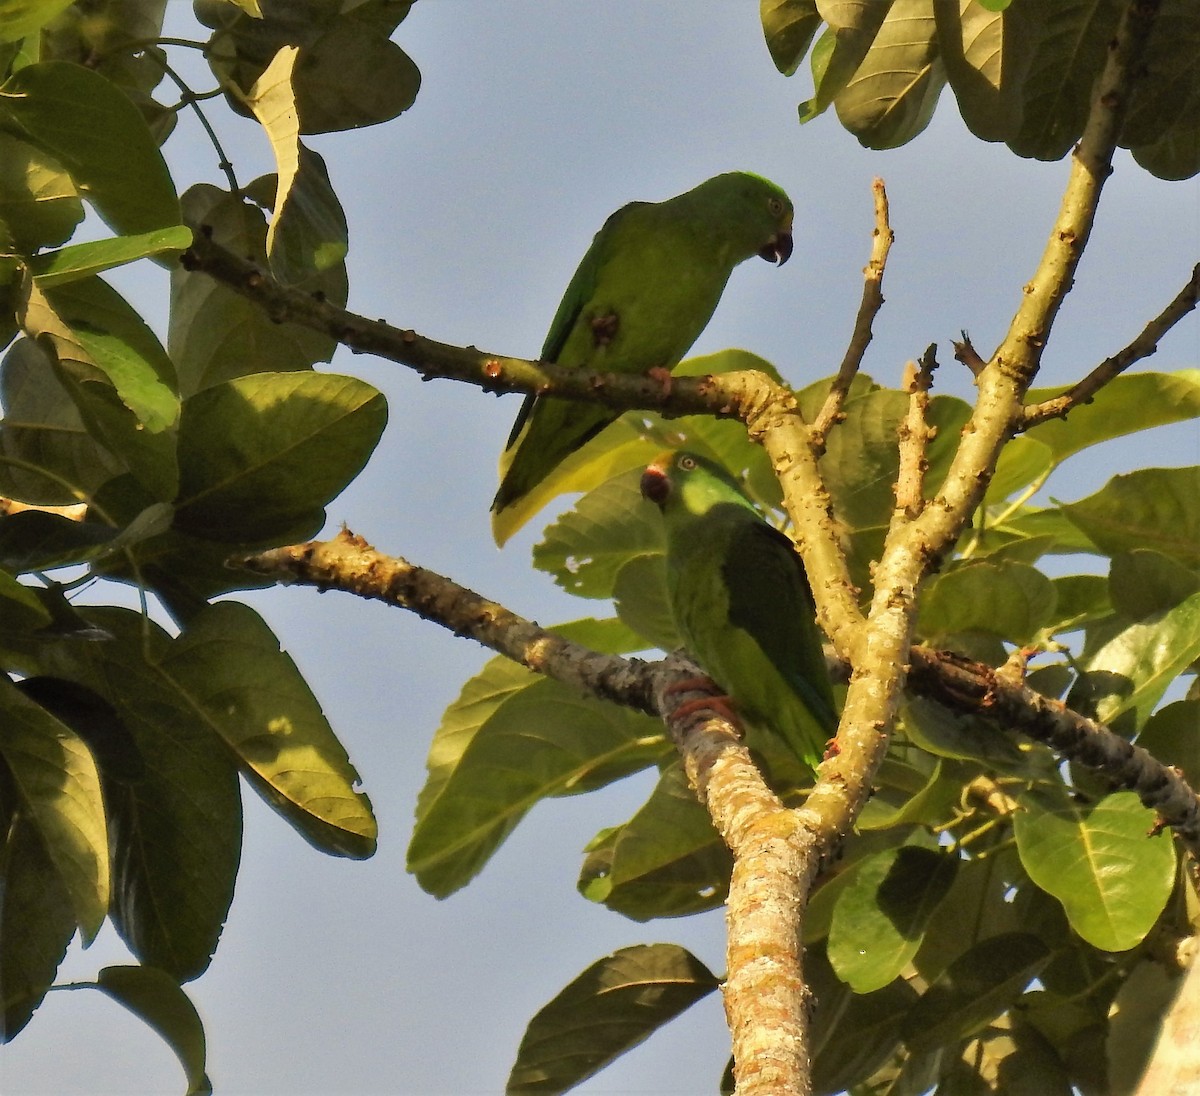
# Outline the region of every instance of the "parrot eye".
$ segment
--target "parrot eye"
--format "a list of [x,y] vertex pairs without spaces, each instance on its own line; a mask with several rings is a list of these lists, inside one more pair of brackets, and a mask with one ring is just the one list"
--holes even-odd
[[695,458],[690,455],[684,454],[678,460],[677,465],[681,470],[688,471],[694,470],[697,466],[697,462]]
[[773,198],[769,199],[768,206],[769,210],[772,215],[777,217],[782,215],[784,211],[784,203],[780,198]]

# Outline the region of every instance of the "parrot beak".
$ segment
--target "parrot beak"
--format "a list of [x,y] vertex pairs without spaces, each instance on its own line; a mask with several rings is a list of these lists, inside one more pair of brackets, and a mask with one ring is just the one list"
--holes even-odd
[[781,265],[787,262],[793,251],[793,238],[790,230],[785,229],[769,238],[766,244],[758,251],[758,255],[765,260]]
[[643,473],[640,482],[640,489],[643,497],[661,508],[670,494],[671,486],[670,481],[666,472],[658,461],[648,466]]

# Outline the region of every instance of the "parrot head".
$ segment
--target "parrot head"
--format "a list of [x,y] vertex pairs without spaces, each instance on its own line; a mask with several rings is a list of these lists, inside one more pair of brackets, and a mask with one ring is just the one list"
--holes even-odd
[[735,482],[726,471],[710,460],[686,451],[667,451],[657,457],[644,471],[640,483],[641,495],[660,509],[668,518],[677,513],[702,514],[721,503],[735,503],[748,509],[752,507]]
[[708,217],[724,226],[739,261],[755,254],[780,266],[789,259],[793,251],[793,233],[794,205],[784,190],[770,180],[749,172],[736,171],[718,175],[702,183],[687,195]]

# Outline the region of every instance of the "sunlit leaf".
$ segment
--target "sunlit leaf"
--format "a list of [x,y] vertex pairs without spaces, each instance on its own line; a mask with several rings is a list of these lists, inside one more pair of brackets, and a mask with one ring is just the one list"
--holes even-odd
[[1155,833],[1155,813],[1141,804],[1133,792],[1114,792],[1091,807],[1071,800],[1062,792],[1030,792],[1021,798],[1022,810],[1015,818],[1015,834],[1022,861],[1032,880],[1062,903],[1074,930],[1090,943],[1106,951],[1125,951],[1137,945],[1152,927],[1172,891],[1177,859],[1168,833]]
[[4,734],[0,736],[0,753],[22,808],[38,831],[45,853],[69,899],[85,944],[94,938],[109,908],[109,853],[105,813],[98,772],[90,750],[73,731],[5,680],[0,682],[0,705],[4,712]]
[[928,920],[948,891],[955,876],[956,858],[918,847],[906,846],[876,854],[861,865],[853,881],[841,894],[834,909],[827,948],[828,957],[839,977],[857,993],[869,993],[887,985],[900,975],[920,947]]
[[93,275],[165,251],[180,251],[189,245],[192,237],[191,230],[185,226],[180,225],[134,236],[122,236],[69,246],[56,251],[42,253],[30,261],[30,269],[43,288]]

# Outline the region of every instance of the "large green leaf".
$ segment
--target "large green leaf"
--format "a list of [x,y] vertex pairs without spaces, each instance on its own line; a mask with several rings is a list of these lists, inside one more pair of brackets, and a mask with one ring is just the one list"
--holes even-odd
[[[307,370],[316,362],[329,360],[337,344],[331,336],[297,325],[276,323],[257,305],[204,273],[175,266],[171,275],[171,312],[168,346],[178,371],[181,394],[186,397],[206,387],[251,373]],[[196,184],[182,196],[186,220],[194,229],[203,225],[217,243],[266,267],[266,219],[260,207],[208,184]],[[344,264],[340,264],[307,281],[303,287],[338,305],[346,304],[347,286]],[[250,185],[246,190],[276,192],[272,175]]]
[[354,378],[325,374],[294,372],[253,374],[202,390],[185,401],[179,431],[180,493],[176,526],[183,532],[208,539],[235,542],[267,539],[303,527],[314,533],[324,521],[324,508],[363,467],[378,441],[387,418],[384,397],[371,386]]
[[24,1028],[50,988],[77,925],[71,894],[47,851],[46,843],[35,822],[25,815],[14,818],[5,811],[6,836],[0,855],[0,923],[5,929],[0,935],[0,984],[5,988],[0,1009],[0,1043],[8,1042]]
[[1017,644],[1027,643],[1053,618],[1055,589],[1049,578],[1034,568],[1017,562],[969,561],[949,569],[928,585],[922,596],[918,621],[918,632],[935,645],[946,645],[945,637],[964,632],[986,632]]
[[172,498],[176,486],[175,443],[170,431],[178,415],[178,403],[169,381],[170,365],[152,333],[121,296],[96,277],[42,291],[36,284],[29,284],[27,302],[19,320],[26,332],[54,355],[58,378],[76,405],[89,433],[122,462],[159,500]]
[[180,691],[161,665],[170,657],[173,642],[163,630],[134,612],[111,607],[88,609],[87,618],[108,635],[104,643],[67,638],[47,649],[43,659],[49,672],[89,687],[107,701],[131,736],[147,775],[142,780],[108,782],[105,789],[113,851],[114,894],[111,915],[123,938],[141,962],[160,967],[183,982],[199,976],[209,963],[229,909],[241,851],[241,805],[236,768],[225,746],[195,711],[192,696]]
[[0,129],[31,143],[63,164],[82,192],[117,233],[131,235],[180,224],[180,206],[169,172],[150,132],[136,107],[112,82],[83,66],[59,61],[46,61],[19,69],[0,88]]
[[399,46],[389,40],[398,24],[405,18],[411,4],[392,0],[367,0],[349,7],[335,3],[296,4],[293,0],[262,0],[258,14],[234,15],[221,0],[201,0],[195,6],[200,20],[217,29],[206,55],[223,84],[230,80],[247,93],[284,46],[300,46],[294,81],[301,133],[313,133],[349,129],[388,121],[412,105],[420,86],[420,71]]
[[30,262],[30,268],[41,287],[45,289],[59,283],[74,281],[153,255],[168,251],[181,251],[191,243],[192,231],[183,224],[132,236],[121,236],[74,245],[37,255]]
[[0,679],[0,706],[4,713],[4,732],[0,737],[0,752],[22,809],[36,828],[54,873],[69,899],[84,942],[90,944],[107,914],[109,901],[109,848],[99,774],[91,753],[78,735],[5,679]]
[[437,798],[424,797],[408,852],[408,867],[427,891],[441,898],[469,883],[528,810],[542,798],[586,792],[662,760],[672,750],[659,721],[615,705],[590,698],[552,679],[542,679],[495,702],[495,696],[481,698],[475,714],[485,716],[474,729],[460,711],[451,729],[454,755],[439,757]]
[[14,41],[25,37],[37,31],[57,17],[62,10],[69,6],[72,0],[7,0],[0,8],[0,42]]
[[83,219],[84,211],[78,188],[59,161],[34,145],[0,131],[0,220],[8,227],[17,248],[26,253],[34,252],[42,247],[58,245],[70,237],[76,225]]
[[162,1037],[183,1065],[187,1080],[186,1096],[206,1096],[213,1090],[205,1072],[206,1046],[202,1023],[196,1009],[177,981],[161,970],[143,966],[108,966],[99,971],[97,987],[141,1018]]
[[87,498],[105,481],[120,473],[124,465],[88,433],[76,403],[56,376],[51,358],[29,338],[21,338],[10,347],[0,366],[0,399],[5,411],[0,423],[0,464],[0,490],[9,497],[30,503],[49,505],[72,504]]
[[1081,133],[1093,84],[1103,64],[1106,44],[1115,28],[1121,9],[1120,0],[1061,0],[1047,7],[1044,22],[1022,90],[1024,102],[1021,131],[1008,144],[1018,155],[1054,161],[1066,154]]
[[269,137],[277,166],[277,190],[273,203],[274,215],[266,237],[267,256],[273,275],[284,284],[296,285],[344,261],[347,250],[347,228],[344,214],[332,188],[322,159],[299,142],[299,124],[292,81],[293,71],[299,52],[294,46],[282,48],[248,93],[247,101]]
[[985,939],[971,947],[951,963],[930,985],[908,1014],[904,1026],[908,1045],[913,1051],[952,1045],[982,1029],[992,1019],[1004,1012],[1042,970],[1050,958],[1050,951],[1042,941],[1030,933],[1010,932]]
[[1140,548],[1154,549],[1190,567],[1200,567],[1200,467],[1144,469],[1115,477],[1098,492],[1082,500],[1062,507],[1063,513],[1103,552],[1110,555]]
[[[1128,373],[1120,375],[1101,388],[1088,402],[1073,408],[1065,418],[1046,421],[1029,431],[1028,436],[1051,448],[1056,464],[1085,448],[1110,439],[1146,430],[1156,426],[1200,417],[1200,370],[1188,369],[1170,373]],[[1026,403],[1035,404],[1056,397],[1068,390],[1064,387],[1029,390]]]
[[1015,834],[1022,861],[1032,880],[1062,903],[1074,930],[1092,945],[1106,951],[1125,951],[1139,944],[1159,916],[1173,887],[1177,864],[1169,833],[1156,833],[1154,812],[1140,803],[1134,792],[1116,792],[1089,807],[1070,799],[1062,790],[1031,792],[1021,797],[1022,810],[1015,818]]
[[1109,594],[1112,607],[1120,613],[1133,620],[1139,620],[1173,608],[1192,594],[1200,590],[1200,575],[1169,557],[1148,548],[1116,555],[1112,558],[1109,575]]
[[658,917],[686,915],[721,906],[727,893],[732,859],[677,761],[667,767],[648,800],[627,823],[602,833],[591,843],[577,883],[581,894],[637,921]]
[[934,0],[894,0],[856,72],[834,100],[840,122],[865,146],[874,149],[894,148],[908,142],[928,125],[947,75],[938,50],[938,38],[934,15]]
[[760,0],[760,18],[767,46],[776,68],[786,76],[792,75],[797,69],[807,52],[814,36],[823,19],[817,9],[816,0]]
[[1194,788],[1200,783],[1200,736],[1195,732],[1200,725],[1200,697],[1176,701],[1165,706],[1150,717],[1137,738],[1137,744],[1148,750],[1160,763],[1177,767]]
[[875,854],[860,865],[853,881],[842,891],[834,908],[827,947],[828,957],[839,977],[857,993],[869,993],[888,985],[902,973],[920,947],[930,917],[954,881],[957,857],[914,846],[904,846]]
[[663,552],[665,544],[662,522],[654,507],[641,498],[639,488],[640,470],[634,469],[611,479],[586,495],[574,507],[546,529],[544,539],[533,548],[533,566],[551,574],[558,585],[579,597],[603,598],[612,596],[618,572],[634,557]]
[[720,982],[695,956],[675,945],[659,944],[624,948],[594,963],[538,1012],[527,1028],[505,1091],[511,1094],[561,1093],[596,1073],[611,1061],[638,1044],[691,1005],[716,990]]
[[981,3],[966,2],[934,3],[939,51],[964,122],[975,136],[988,141],[1005,140],[1015,134],[1022,121],[1022,90],[1040,28],[1041,7],[1027,3],[1012,5],[1001,11],[991,10]]
[[254,610],[233,601],[213,604],[192,619],[160,663],[161,670],[190,702],[198,717],[228,744],[254,787],[300,834],[324,852],[358,858],[370,857],[376,849],[377,827],[367,796],[355,788],[359,776],[291,658],[281,650],[275,636]]
[[1173,609],[1161,611],[1121,629],[1088,658],[1085,673],[1070,697],[1071,705],[1092,713],[1102,722],[1111,723],[1128,712],[1125,722],[1140,727],[1173,681],[1200,656],[1200,592],[1181,600]]

